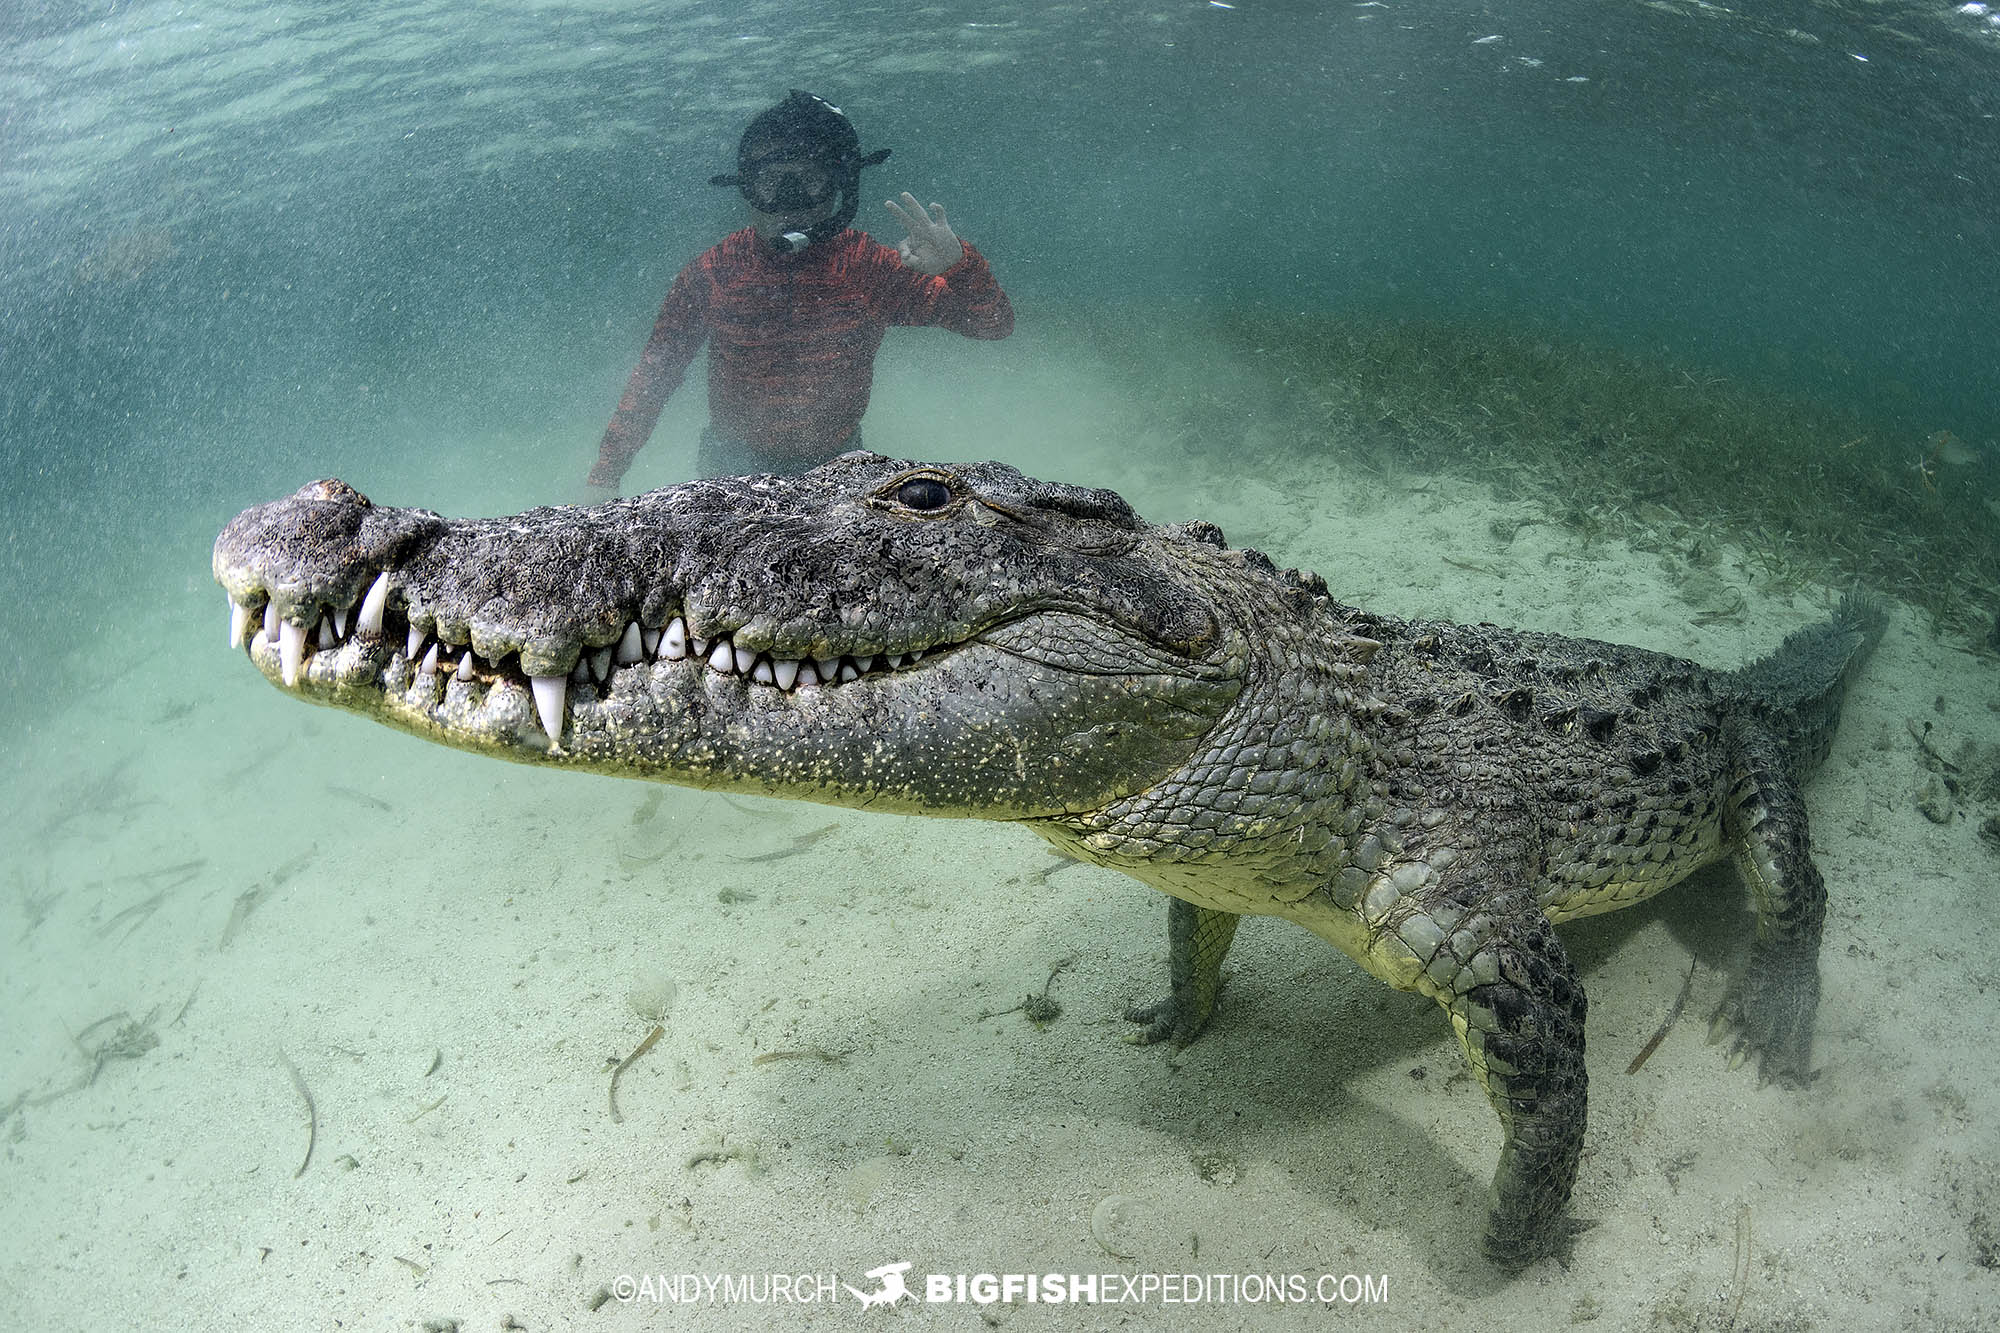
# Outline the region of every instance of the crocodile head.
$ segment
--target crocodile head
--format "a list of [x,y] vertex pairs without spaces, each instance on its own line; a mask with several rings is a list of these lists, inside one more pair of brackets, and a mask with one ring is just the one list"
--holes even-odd
[[212,567],[231,599],[230,641],[279,687],[309,700],[364,713],[444,744],[511,759],[842,804],[941,815],[1031,819],[1099,809],[1172,773],[1197,752],[1242,688],[1250,656],[1246,636],[1218,613],[1208,585],[1220,566],[1241,560],[1209,525],[1148,526],[1115,493],[1036,481],[998,463],[935,466],[852,452],[799,477],[713,478],[589,507],[548,507],[501,519],[453,520],[425,510],[383,508],[340,481],[321,481],[237,516],[216,541]]

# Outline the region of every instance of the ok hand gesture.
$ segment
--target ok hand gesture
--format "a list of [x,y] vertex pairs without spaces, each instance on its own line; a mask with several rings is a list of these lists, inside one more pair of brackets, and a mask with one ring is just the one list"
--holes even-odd
[[913,194],[904,191],[900,203],[885,200],[885,205],[903,224],[909,233],[896,247],[900,259],[905,266],[932,276],[940,275],[963,257],[961,243],[947,221],[944,206],[933,201],[927,212]]

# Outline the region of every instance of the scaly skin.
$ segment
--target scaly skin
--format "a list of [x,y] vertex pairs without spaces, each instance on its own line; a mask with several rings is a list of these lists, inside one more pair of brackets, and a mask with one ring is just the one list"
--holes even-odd
[[1389,985],[1429,996],[1443,1008],[1504,1132],[1484,1247],[1507,1268],[1564,1250],[1575,1226],[1566,1213],[1586,1119],[1585,996],[1551,923],[1639,902],[1714,861],[1733,857],[1750,887],[1758,925],[1746,968],[1717,1017],[1770,1078],[1808,1079],[1824,902],[1797,785],[1829,746],[1844,684],[1881,628],[1881,615],[1857,601],[1748,669],[1723,673],[1658,653],[1558,636],[1390,619],[1331,601],[1323,581],[1227,546],[1213,525],[1148,526],[1114,493],[1035,481],[999,464],[927,465],[856,452],[796,478],[711,479],[600,505],[473,521],[376,506],[337,481],[240,514],[216,542],[214,571],[232,599],[232,642],[281,687],[457,747],[515,760],[862,807],[1023,822],[1069,854],[1122,870],[1170,895],[1171,994],[1131,1013],[1144,1040],[1192,1041],[1213,1014],[1223,959],[1241,913],[1284,916],[1323,936]]

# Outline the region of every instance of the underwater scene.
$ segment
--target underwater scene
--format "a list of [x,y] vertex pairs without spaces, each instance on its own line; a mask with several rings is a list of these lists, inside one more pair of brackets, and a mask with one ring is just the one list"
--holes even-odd
[[1985,1330],[2000,1316],[2000,530],[2000,4],[1902,0],[907,4],[21,0],[0,17],[0,649],[6,858],[0,870],[0,1324],[10,1328],[568,1329],[967,1326]]

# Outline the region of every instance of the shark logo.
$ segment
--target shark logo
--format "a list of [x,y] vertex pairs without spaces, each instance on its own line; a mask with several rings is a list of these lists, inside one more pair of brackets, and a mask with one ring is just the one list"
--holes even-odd
[[878,1281],[880,1285],[875,1292],[865,1292],[843,1282],[842,1286],[859,1301],[864,1310],[873,1306],[895,1307],[902,1299],[913,1294],[904,1282],[904,1275],[912,1265],[909,1260],[882,1265],[867,1272],[865,1276]]

